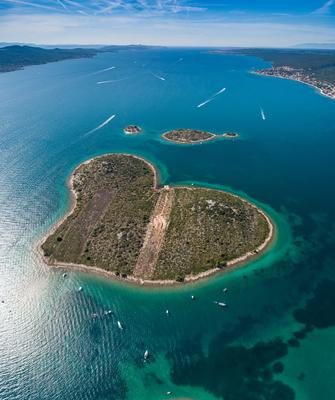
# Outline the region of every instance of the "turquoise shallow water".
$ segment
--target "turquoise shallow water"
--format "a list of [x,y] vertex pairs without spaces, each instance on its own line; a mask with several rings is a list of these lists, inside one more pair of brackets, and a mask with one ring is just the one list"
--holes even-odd
[[[298,399],[329,400],[334,394],[335,334],[333,315],[334,298],[329,291],[323,296],[315,289],[326,279],[334,280],[334,255],[335,227],[334,188],[335,102],[321,96],[309,87],[293,82],[257,76],[248,72],[266,64],[256,58],[212,55],[203,49],[160,49],[103,54],[93,59],[61,62],[0,75],[0,301],[0,399],[163,399],[177,397],[210,400]],[[226,189],[249,198],[265,208],[277,223],[279,233],[275,244],[265,256],[233,272],[189,286],[159,289],[138,288],[71,271],[64,281],[61,271],[49,270],[32,251],[37,241],[67,209],[69,200],[65,182],[74,167],[84,160],[105,152],[126,152],[144,156],[158,167],[162,183],[193,183]],[[204,144],[184,147],[160,141],[160,134],[174,127],[191,127],[218,132],[231,130],[241,132],[240,140],[220,140]],[[314,330],[292,342],[292,334],[304,327],[292,313],[312,297],[316,303],[307,314]],[[121,129],[130,122],[144,127],[143,135],[135,137],[125,136]],[[228,89],[202,108],[196,106],[224,87]],[[117,115],[107,126],[84,136],[113,114]],[[228,309],[218,309],[212,301],[225,299]],[[150,363],[143,363],[144,350],[148,348],[152,356]],[[276,362],[280,363],[280,373],[271,373]],[[118,329],[116,320],[123,321],[124,331]],[[103,314],[108,308],[115,312],[110,317]],[[260,108],[264,109],[266,120],[261,119]],[[169,318],[164,315],[167,308],[172,312]],[[222,291],[225,286],[230,290],[226,296]],[[113,70],[97,72],[113,65]],[[96,84],[105,80],[114,80],[107,84]],[[196,301],[189,300],[194,293]]]

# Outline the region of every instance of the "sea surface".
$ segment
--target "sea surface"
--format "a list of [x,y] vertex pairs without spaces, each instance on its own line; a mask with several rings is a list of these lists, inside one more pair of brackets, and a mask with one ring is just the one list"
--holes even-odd
[[[0,75],[0,399],[13,400],[87,400],[154,400],[180,398],[207,400],[329,400],[334,398],[335,386],[335,102],[322,96],[311,87],[295,82],[259,76],[250,72],[270,65],[253,57],[212,55],[207,49],[150,49],[101,54],[94,58],[47,64]],[[277,224],[277,238],[266,254],[243,267],[192,285],[166,288],[137,287],[73,271],[63,278],[63,271],[48,269],[35,253],[36,244],[69,207],[69,195],[65,181],[79,163],[96,155],[112,152],[124,152],[143,156],[157,166],[162,184],[186,183],[225,189],[247,198],[265,209]],[[215,132],[238,131],[241,136],[236,140],[218,140],[200,145],[183,146],[164,142],[159,136],[167,130],[183,126]],[[125,136],[121,129],[128,124],[139,124],[143,129],[143,135]],[[225,87],[226,90],[201,107],[196,107]],[[223,301],[228,304],[224,310],[216,306],[212,301]],[[146,349],[151,356],[147,363],[142,359]],[[99,129],[93,130],[113,115],[113,119]],[[117,321],[125,328],[118,329]]]

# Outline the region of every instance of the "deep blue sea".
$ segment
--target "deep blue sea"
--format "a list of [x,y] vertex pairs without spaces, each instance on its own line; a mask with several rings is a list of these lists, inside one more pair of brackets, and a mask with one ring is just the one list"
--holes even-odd
[[[270,65],[253,57],[210,54],[207,49],[150,49],[100,54],[96,58],[67,61],[32,67],[0,75],[0,400],[15,400],[120,400],[192,399],[197,400],[329,400],[334,398],[335,384],[335,102],[322,96],[312,88],[296,82],[258,76],[250,72]],[[61,270],[52,270],[43,264],[34,250],[38,241],[67,210],[70,201],[65,181],[79,162],[107,152],[125,152],[143,156],[157,166],[162,184],[188,183],[223,188],[255,201],[271,215],[277,226],[277,238],[271,249],[261,258],[231,272],[191,285],[169,288],[150,288],[136,287],[72,271],[64,280]],[[162,141],[160,135],[170,129],[184,127],[218,132],[237,131],[242,136],[237,140],[218,140],[200,145],[183,146]],[[138,124],[145,130],[141,136],[125,136],[122,129],[127,124]],[[225,91],[202,107],[198,106],[224,87]],[[114,114],[115,118],[102,128],[89,133]],[[227,302],[227,309],[219,309],[212,301]],[[143,363],[143,354],[147,348],[151,355],[149,362]],[[117,320],[122,321],[124,329],[118,329]],[[113,315],[105,315],[105,310],[113,310]]]

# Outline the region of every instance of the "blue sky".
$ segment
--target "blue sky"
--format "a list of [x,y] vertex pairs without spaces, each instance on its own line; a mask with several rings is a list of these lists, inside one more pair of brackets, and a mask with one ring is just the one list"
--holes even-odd
[[30,42],[49,44],[125,44],[132,43],[195,46],[289,46],[299,43],[322,43],[335,42],[335,0],[283,0],[279,1],[265,0],[183,0],[51,0],[0,0],[0,41]]

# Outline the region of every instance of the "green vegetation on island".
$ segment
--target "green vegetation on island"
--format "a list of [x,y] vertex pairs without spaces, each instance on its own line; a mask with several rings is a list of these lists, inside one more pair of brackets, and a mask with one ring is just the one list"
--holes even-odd
[[178,277],[183,278],[188,275],[198,274],[217,267],[224,268],[230,260],[236,259],[254,250],[264,242],[269,234],[269,226],[267,220],[261,215],[256,207],[238,197],[222,191],[202,188],[174,187],[174,205],[170,217],[169,226],[165,236],[165,240],[160,255],[155,272],[155,279],[174,279]]
[[222,134],[216,134],[209,132],[200,130],[190,129],[176,129],[164,133],[162,136],[165,140],[177,143],[185,144],[189,144],[200,143],[218,138],[235,138],[239,137],[239,134],[234,132],[229,132]]
[[92,267],[138,281],[144,280],[149,281],[182,281],[232,265],[260,252],[270,240],[272,235],[272,225],[267,216],[255,206],[237,196],[218,190],[190,187],[157,186],[156,172],[152,165],[135,156],[112,154],[96,158],[79,166],[71,177],[71,186],[76,198],[70,214],[58,224],[41,246],[45,258],[50,265],[63,265],[74,264],[78,267]]
[[107,270],[112,270],[121,274],[130,274],[136,262],[153,209],[159,195],[153,188],[154,175],[152,169],[145,163],[137,158],[117,155],[98,158],[77,168],[72,178],[72,186],[76,196],[76,204],[74,210],[67,218],[45,242],[42,247],[45,255],[49,257],[50,261],[57,260],[63,262],[90,265],[94,265]]
[[162,136],[166,140],[175,142],[180,143],[196,143],[204,141],[206,141],[214,139],[216,135],[212,133],[204,131],[192,129],[176,129],[164,133]]

